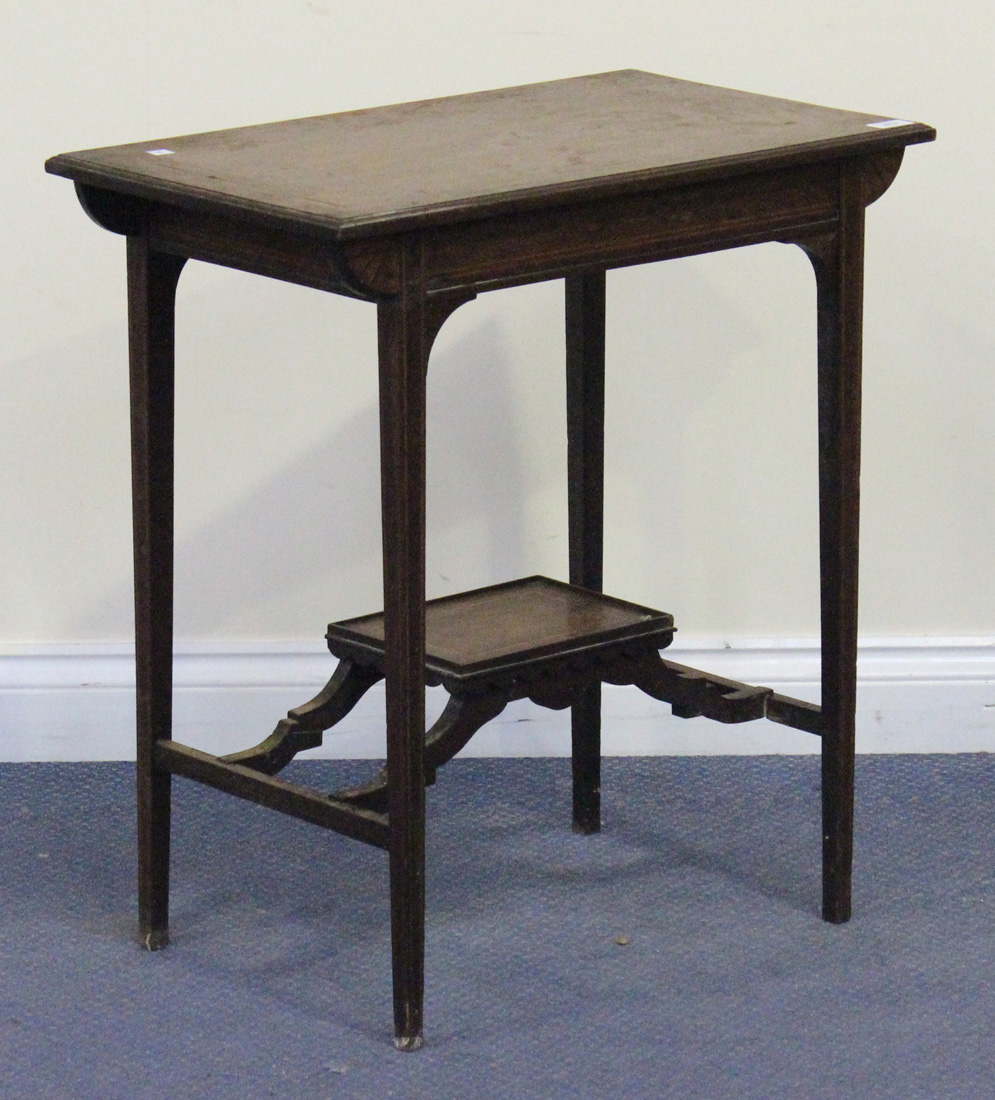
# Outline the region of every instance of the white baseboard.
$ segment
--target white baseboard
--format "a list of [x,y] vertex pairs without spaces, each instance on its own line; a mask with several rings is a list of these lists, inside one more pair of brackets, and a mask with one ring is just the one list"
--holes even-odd
[[[859,752],[995,752],[995,637],[930,639],[868,639],[860,646],[857,739]],[[134,682],[132,650],[127,645],[0,645],[0,761],[134,760]],[[291,643],[242,643],[177,646],[174,677],[174,737],[212,753],[233,752],[262,740],[289,708],[308,700],[330,675],[334,661],[317,648]],[[764,720],[727,727],[705,719],[677,720],[667,707],[631,688],[605,685],[603,699],[603,748],[605,755],[657,755],[810,753],[818,750],[818,738]],[[818,651],[812,640],[743,640],[729,644],[686,640],[667,652],[675,660],[732,679],[768,686],[805,700],[818,701]],[[513,704],[472,739],[464,756],[556,756],[569,754],[569,712],[551,712],[524,701]],[[382,684],[377,686],[310,756],[334,758],[378,758],[384,756]],[[430,692],[430,719],[441,710],[445,695],[438,688]]]

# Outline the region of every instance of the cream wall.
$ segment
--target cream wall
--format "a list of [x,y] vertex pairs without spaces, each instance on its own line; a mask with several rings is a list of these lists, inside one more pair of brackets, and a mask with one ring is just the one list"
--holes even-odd
[[[124,641],[131,635],[123,240],[88,223],[67,181],[43,174],[43,158],[62,151],[627,67],[935,124],[939,142],[910,149],[894,186],[868,213],[861,632],[896,637],[995,635],[995,591],[988,549],[995,522],[995,385],[993,379],[995,240],[992,55],[995,7],[977,2],[650,0],[503,0],[303,0],[297,3],[8,0],[3,9],[0,319],[0,644]],[[689,637],[807,638],[817,633],[813,278],[800,251],[775,245],[610,274],[607,587],[616,594],[670,609]],[[320,639],[326,621],[380,607],[373,306],[193,263],[181,278],[178,309],[177,636],[190,642]],[[429,593],[438,594],[534,572],[566,574],[561,288],[558,283],[483,296],[457,313],[438,340],[431,367]]]

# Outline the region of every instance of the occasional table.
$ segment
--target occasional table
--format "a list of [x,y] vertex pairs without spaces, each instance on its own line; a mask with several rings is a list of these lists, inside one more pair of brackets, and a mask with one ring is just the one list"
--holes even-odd
[[[182,775],[385,849],[389,852],[395,1043],[408,1051],[422,1045],[425,787],[477,729],[516,697],[572,710],[574,828],[591,833],[600,825],[600,684],[633,684],[671,706],[674,714],[736,722],[765,717],[822,738],[823,916],[836,923],[850,917],[857,612],[858,490],[864,208],[885,192],[898,171],[906,145],[933,140],[935,131],[920,123],[818,107],[634,71],[621,71],[486,92],[64,154],[47,161],[48,171],[74,179],[81,205],[100,226],[127,236],[136,617],[140,930],[151,950],[167,943],[171,775]],[[171,739],[174,287],[187,259],[211,262],[376,303],[378,321],[384,611],[328,627],[328,649],[340,661],[318,697],[289,713],[262,744],[222,758]],[[671,615],[602,594],[605,279],[608,269],[772,241],[799,245],[812,260],[817,280],[822,706],[677,665],[659,656],[674,635]],[[550,279],[565,280],[569,547],[569,584],[536,576],[430,602],[425,601],[425,399],[429,349],[446,318],[481,292]],[[338,720],[380,679],[386,680],[387,763],[366,785],[326,795],[278,778],[279,769]],[[425,684],[443,684],[451,698],[437,724],[425,731]]]

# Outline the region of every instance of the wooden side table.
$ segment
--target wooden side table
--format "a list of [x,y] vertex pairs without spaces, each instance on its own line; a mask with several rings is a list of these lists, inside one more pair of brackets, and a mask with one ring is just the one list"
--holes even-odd
[[[127,236],[133,459],[138,727],[139,899],[141,938],[152,950],[167,943],[170,780],[177,773],[384,848],[389,852],[396,1044],[409,1051],[421,1045],[424,943],[424,789],[440,766],[509,699],[527,695],[549,706],[573,706],[574,826],[586,832],[599,827],[600,683],[635,683],[679,713],[739,722],[763,716],[822,737],[823,916],[840,923],[850,915],[856,640],[863,210],[890,186],[907,145],[935,138],[929,126],[764,97],[635,71],[623,71],[481,93],[66,154],[49,160],[47,170],[73,179],[82,205],[101,226]],[[174,291],[187,259],[202,260],[375,302],[378,316],[385,611],[329,627],[329,646],[341,664],[318,698],[290,713],[263,744],[224,759],[171,740]],[[658,656],[674,632],[671,616],[601,595],[605,270],[770,241],[798,244],[812,259],[817,279],[822,675],[822,707],[676,665]],[[483,291],[562,277],[566,286],[570,585],[534,578],[425,603],[425,391],[430,346],[447,316]],[[327,796],[281,780],[274,774],[302,748],[312,745],[378,679],[386,678],[388,760],[384,774],[363,787]],[[444,683],[452,697],[439,724],[425,735],[425,683]]]

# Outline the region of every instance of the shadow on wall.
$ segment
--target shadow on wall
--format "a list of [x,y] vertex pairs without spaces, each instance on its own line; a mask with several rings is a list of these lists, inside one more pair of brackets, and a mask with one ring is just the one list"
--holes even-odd
[[[177,637],[287,636],[273,622],[308,624],[319,646],[327,621],[371,611],[382,607],[378,413],[375,398],[356,406],[317,443],[301,451],[269,480],[228,504],[190,535],[176,537],[176,629]],[[498,323],[488,318],[432,357],[429,375],[429,560],[441,544],[447,567],[429,574],[429,596],[519,575],[527,568],[528,544],[520,504],[529,487],[513,390],[512,361]],[[129,622],[132,604],[131,578],[127,575],[73,624],[80,636],[99,636],[108,622]],[[178,477],[177,510],[183,512],[182,487]],[[205,465],[198,475],[210,479],[216,474]],[[473,555],[458,553],[461,544],[471,544]],[[335,407],[324,409],[330,423],[336,419]],[[375,379],[375,361],[364,366]],[[540,471],[543,481],[556,475],[551,471]],[[307,411],[307,416],[323,415],[320,408]],[[462,575],[453,575],[455,559]]]

